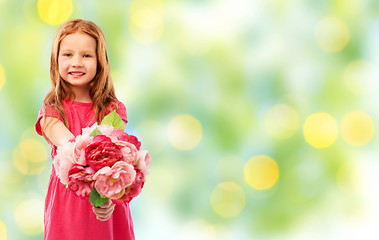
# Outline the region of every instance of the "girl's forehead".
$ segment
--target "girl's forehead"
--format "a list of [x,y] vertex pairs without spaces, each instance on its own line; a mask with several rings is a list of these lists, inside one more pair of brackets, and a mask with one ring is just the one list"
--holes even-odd
[[65,36],[62,40],[60,44],[61,48],[66,48],[64,47],[73,48],[81,48],[96,49],[97,41],[93,37],[86,33],[79,31],[72,33]]
[[68,34],[62,38],[62,42],[64,39],[71,38],[77,38],[76,41],[79,38],[92,39],[96,41],[95,38],[88,34],[82,31],[79,30]]

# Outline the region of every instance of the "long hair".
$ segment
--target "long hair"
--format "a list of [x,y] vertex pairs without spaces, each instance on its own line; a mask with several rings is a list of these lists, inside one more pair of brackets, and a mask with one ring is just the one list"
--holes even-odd
[[67,35],[79,32],[85,33],[92,37],[96,40],[97,70],[96,74],[89,84],[89,92],[92,102],[92,107],[95,112],[96,121],[100,123],[102,119],[106,114],[108,108],[113,104],[117,108],[115,92],[111,76],[109,59],[107,54],[106,41],[104,34],[100,28],[94,23],[90,21],[78,19],[73,19],[61,25],[57,30],[52,45],[50,66],[51,89],[47,94],[44,100],[44,106],[48,105],[56,110],[68,128],[68,122],[66,117],[64,114],[62,102],[68,99],[75,99],[75,95],[63,78],[59,74],[58,58],[60,50],[60,45],[62,41]]

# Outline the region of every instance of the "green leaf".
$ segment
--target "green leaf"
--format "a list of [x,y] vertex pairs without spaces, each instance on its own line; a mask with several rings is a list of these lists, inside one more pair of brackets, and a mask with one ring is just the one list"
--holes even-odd
[[100,130],[97,128],[91,132],[90,136],[94,137],[98,135],[101,135],[102,134]]
[[123,131],[125,127],[125,123],[124,122],[116,111],[115,109],[114,111],[113,111],[104,117],[101,123],[101,125],[105,124],[106,125],[112,126],[117,129],[122,129]]
[[95,187],[93,187],[90,194],[89,200],[92,204],[93,206],[98,207],[102,206],[104,204],[108,201],[108,198],[102,198],[98,192],[97,191]]

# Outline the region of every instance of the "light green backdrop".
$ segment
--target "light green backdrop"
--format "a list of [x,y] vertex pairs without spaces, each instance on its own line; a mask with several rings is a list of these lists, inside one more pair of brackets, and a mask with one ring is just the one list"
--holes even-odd
[[43,99],[49,88],[49,60],[52,40],[57,26],[69,19],[80,18],[94,21],[105,32],[117,96],[126,105],[129,121],[126,131],[137,135],[152,155],[150,174],[142,194],[131,202],[136,235],[139,240],[162,239],[176,240],[249,239],[375,239],[379,237],[377,225],[379,218],[379,166],[375,125],[378,119],[378,99],[379,27],[378,20],[379,2],[372,0],[320,0],[216,0],[210,1],[186,0],[109,0],[0,0],[0,240],[42,239],[43,233],[43,207],[48,178],[51,170],[51,157],[45,140],[34,132],[34,124]]

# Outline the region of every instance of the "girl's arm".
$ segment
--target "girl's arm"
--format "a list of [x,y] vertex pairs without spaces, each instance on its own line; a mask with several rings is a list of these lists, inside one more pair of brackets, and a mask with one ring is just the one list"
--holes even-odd
[[[74,136],[67,128],[63,123],[56,118],[50,117],[43,117],[40,121],[41,127],[46,137],[56,146],[61,146],[71,140]],[[109,201],[100,207],[93,207],[93,212],[95,213],[98,220],[105,221],[109,219],[114,210],[115,204],[111,201]]]
[[44,117],[40,120],[40,124],[43,131],[47,138],[56,146],[61,146],[65,143],[69,141],[70,139],[74,138],[74,136],[67,128],[62,122],[55,118],[51,117]]

